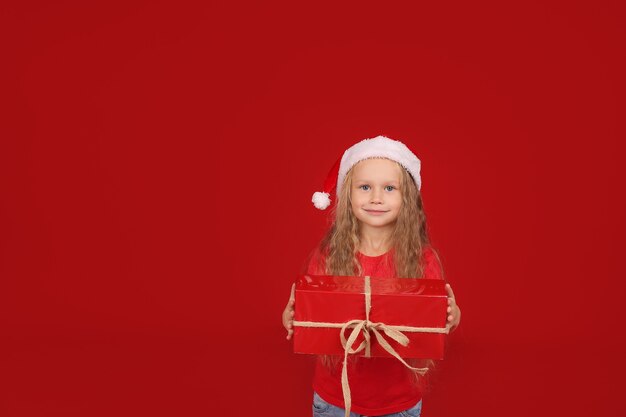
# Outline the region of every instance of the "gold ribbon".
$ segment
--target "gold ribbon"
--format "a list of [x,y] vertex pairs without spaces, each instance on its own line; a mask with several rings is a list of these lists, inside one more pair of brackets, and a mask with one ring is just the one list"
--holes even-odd
[[[353,320],[343,323],[315,322],[303,321],[294,321],[293,326],[310,327],[340,328],[340,338],[344,353],[341,381],[345,407],[345,417],[349,417],[351,405],[351,394],[348,380],[347,365],[348,355],[357,353],[365,349],[365,357],[371,357],[371,338],[370,331],[373,333],[381,347],[398,360],[408,368],[423,375],[427,372],[429,368],[415,368],[406,363],[384,337],[380,331],[406,348],[410,339],[402,332],[442,333],[449,334],[449,327],[441,328],[388,325],[379,322],[375,324],[369,320],[371,305],[371,291],[370,276],[364,276],[364,287],[366,319],[362,320]],[[365,338],[355,350],[353,346],[358,336],[362,331]],[[353,328],[346,340],[345,333],[348,328]]]

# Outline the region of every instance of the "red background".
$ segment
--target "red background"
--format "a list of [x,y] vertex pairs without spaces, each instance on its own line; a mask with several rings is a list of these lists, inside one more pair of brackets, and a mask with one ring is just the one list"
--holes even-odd
[[624,221],[623,166],[624,42],[623,11],[617,2],[412,2],[411,7],[397,3],[211,2],[62,2],[2,4],[0,31],[3,59],[0,161],[0,332],[0,416],[310,416],[312,357],[293,354],[280,320],[290,284],[325,228],[326,217],[309,202],[336,158],[355,141],[382,134],[404,141],[423,161],[423,194],[431,235],[463,312],[462,326],[449,338],[449,348],[425,395],[423,416],[624,415],[624,334],[622,327]]

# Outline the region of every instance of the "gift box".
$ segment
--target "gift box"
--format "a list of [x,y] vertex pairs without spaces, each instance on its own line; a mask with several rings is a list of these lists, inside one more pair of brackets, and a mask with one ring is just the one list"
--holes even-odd
[[443,359],[445,337],[448,333],[446,322],[448,304],[444,280],[436,279],[390,278],[335,276],[304,275],[297,278],[295,292],[294,349],[296,353],[343,355],[346,351],[346,342],[351,338],[348,348],[352,350],[349,354],[381,357],[396,356],[393,352],[402,358]]

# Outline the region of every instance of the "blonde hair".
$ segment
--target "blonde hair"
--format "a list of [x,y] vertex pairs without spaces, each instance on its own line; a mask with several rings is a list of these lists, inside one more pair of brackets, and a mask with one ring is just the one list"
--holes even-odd
[[[400,190],[402,197],[402,203],[391,238],[391,246],[394,250],[394,265],[396,277],[403,278],[423,278],[424,266],[421,262],[423,250],[430,245],[424,209],[421,195],[412,177],[408,171],[398,164],[401,169]],[[318,258],[322,264],[317,265],[317,269],[329,275],[361,276],[363,272],[357,256],[360,244],[359,223],[351,208],[352,175],[354,171],[354,165],[346,175],[336,206],[331,212],[332,224],[319,244],[319,253],[326,255]],[[331,369],[335,369],[341,358],[339,356],[321,355],[322,363]],[[412,366],[434,368],[435,363],[431,360],[423,360],[409,359],[408,361]],[[417,383],[419,374],[413,373]],[[438,255],[433,251],[438,261]]]

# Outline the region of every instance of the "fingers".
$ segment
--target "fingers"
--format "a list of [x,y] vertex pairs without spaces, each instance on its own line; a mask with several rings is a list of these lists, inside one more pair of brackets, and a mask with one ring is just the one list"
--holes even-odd
[[460,320],[460,309],[456,306],[449,306],[447,309],[448,316],[447,317],[448,324],[455,326],[459,324]]
[[452,289],[450,284],[448,283],[446,283],[446,290],[448,294],[448,298],[449,297],[453,299],[455,298],[454,293]]
[[449,308],[448,312],[451,311],[450,308],[454,308],[457,306],[455,298],[454,293],[450,285],[451,284],[446,284],[446,290],[448,294],[448,304]]
[[295,282],[291,287],[290,295],[289,300],[286,307],[284,315],[284,323],[287,333],[286,339],[290,340],[294,333],[293,326],[293,320],[295,316],[295,308],[294,310],[295,302]]
[[447,324],[450,328],[454,328],[459,324],[460,320],[460,309],[456,303],[455,296],[450,284],[447,282],[445,286],[448,297],[447,318]]
[[288,305],[283,312],[282,316],[283,324],[286,328],[288,323],[289,323],[293,320],[295,316],[295,312],[294,308]]
[[291,289],[290,296],[287,304],[287,308],[292,309],[294,308],[295,302],[295,283],[293,283]]
[[289,317],[287,320],[286,328],[287,330],[287,335],[285,339],[290,340],[294,332],[293,327],[293,321],[295,314],[294,310],[290,310],[288,315]]

